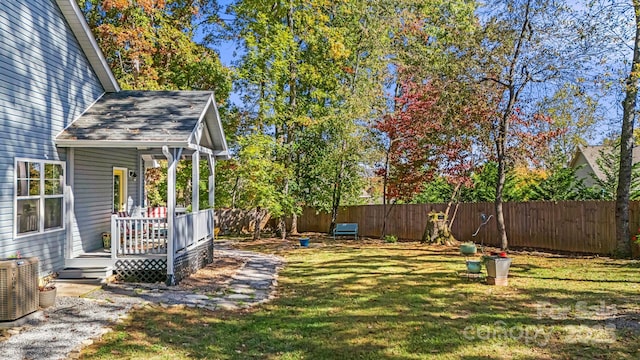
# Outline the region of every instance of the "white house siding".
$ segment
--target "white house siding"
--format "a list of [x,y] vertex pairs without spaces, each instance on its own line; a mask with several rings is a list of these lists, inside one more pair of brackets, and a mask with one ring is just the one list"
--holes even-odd
[[74,173],[74,187],[73,185],[75,216],[73,230],[73,250],[74,254],[95,250],[102,247],[101,233],[110,231],[110,219],[112,212],[112,176],[114,167],[121,167],[136,171],[138,178],[128,178],[127,188],[129,201],[137,205],[139,201],[138,181],[142,181],[143,177],[138,169],[139,157],[136,149],[76,148],[75,152]]
[[582,153],[579,153],[578,157],[574,160],[574,164],[573,166],[576,170],[575,175],[577,179],[582,179],[585,186],[590,187],[596,185],[596,181],[593,179],[594,171],[591,167]]
[[65,231],[60,231],[14,238],[14,162],[16,157],[57,160],[66,160],[65,151],[56,149],[53,142],[55,135],[87,109],[104,92],[102,88],[58,8],[52,0],[34,0],[30,1],[0,1],[0,150],[3,154],[0,158],[0,259],[18,251],[27,256],[38,256],[42,262],[41,270],[46,272],[62,268],[64,264],[64,249]]

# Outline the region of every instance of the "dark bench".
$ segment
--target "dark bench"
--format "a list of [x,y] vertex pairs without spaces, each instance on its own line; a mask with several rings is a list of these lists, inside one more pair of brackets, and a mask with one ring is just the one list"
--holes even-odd
[[335,241],[336,236],[344,236],[353,235],[357,241],[358,237],[358,224],[356,223],[337,223],[333,231],[333,237]]

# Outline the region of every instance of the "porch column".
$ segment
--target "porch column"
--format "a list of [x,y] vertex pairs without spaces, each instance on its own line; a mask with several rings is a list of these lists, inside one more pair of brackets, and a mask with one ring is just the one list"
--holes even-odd
[[209,153],[208,158],[209,175],[208,178],[208,202],[210,207],[214,209],[215,201],[215,158]]
[[211,218],[207,221],[211,221],[211,229],[212,233],[210,235],[213,240],[215,237],[215,230],[216,226],[215,219],[215,206],[214,208],[215,202],[215,159],[213,155],[209,154],[207,158],[208,162],[209,173],[208,180],[208,203],[212,211],[210,212]]
[[168,162],[167,183],[167,265],[167,278],[166,283],[170,286],[175,285],[174,269],[175,253],[175,219],[176,197],[176,176],[177,164],[180,158],[181,152],[182,149],[174,149],[172,154],[167,146],[163,146],[162,151]]
[[[192,215],[193,223],[192,221],[193,231],[194,237],[199,236],[198,233],[199,225],[198,221],[199,217],[199,179],[200,175],[199,168],[200,153],[197,149],[192,155],[192,181],[191,179],[192,187]],[[198,241],[201,239],[197,238],[192,241]]]

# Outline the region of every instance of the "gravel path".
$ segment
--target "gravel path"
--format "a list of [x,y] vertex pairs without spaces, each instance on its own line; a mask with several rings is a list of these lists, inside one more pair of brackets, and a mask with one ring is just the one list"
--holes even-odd
[[91,344],[93,340],[108,332],[113,324],[134,308],[139,308],[150,302],[164,304],[163,306],[180,305],[205,308],[209,310],[224,309],[231,310],[253,306],[270,299],[277,284],[277,272],[284,264],[284,260],[276,256],[236,250],[227,248],[221,249],[217,245],[215,256],[229,256],[246,258],[247,262],[233,277],[225,290],[212,294],[199,294],[193,291],[175,290],[160,284],[111,284],[100,290],[94,291],[85,298],[67,297],[58,297],[55,307],[44,310],[22,327],[8,330],[11,336],[6,340],[0,342],[1,359],[61,359],[74,358],[82,348]]

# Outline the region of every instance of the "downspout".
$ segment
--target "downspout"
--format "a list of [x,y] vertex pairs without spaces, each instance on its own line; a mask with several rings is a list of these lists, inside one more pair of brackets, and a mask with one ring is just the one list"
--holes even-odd
[[168,164],[167,179],[168,183],[167,190],[167,273],[166,284],[170,286],[175,285],[174,266],[175,256],[174,243],[175,230],[174,226],[175,220],[176,195],[175,191],[176,169],[175,159],[176,160],[169,150],[168,146],[162,146],[162,154],[167,158]]

